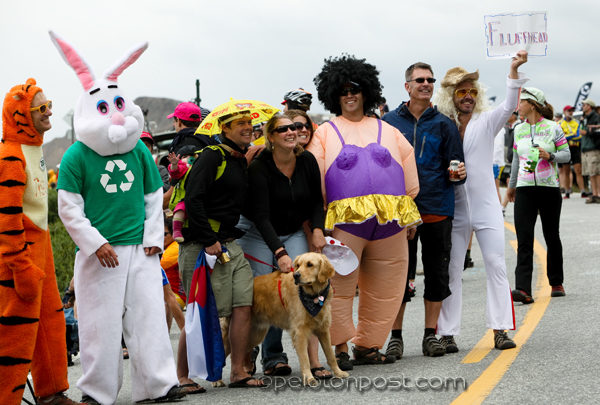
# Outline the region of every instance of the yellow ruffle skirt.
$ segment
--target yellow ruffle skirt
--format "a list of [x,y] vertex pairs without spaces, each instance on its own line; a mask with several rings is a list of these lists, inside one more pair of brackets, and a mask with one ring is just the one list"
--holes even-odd
[[422,222],[420,214],[414,200],[408,196],[400,196],[377,194],[348,198],[331,202],[328,206],[325,222],[325,229],[332,230],[335,225],[344,224],[359,224],[375,217],[381,225],[394,221],[398,222],[399,226],[404,227],[421,224]]

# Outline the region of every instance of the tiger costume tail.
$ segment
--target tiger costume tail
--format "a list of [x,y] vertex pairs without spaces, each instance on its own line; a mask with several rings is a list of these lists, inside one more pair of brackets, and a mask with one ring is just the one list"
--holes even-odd
[[47,176],[42,153],[43,138],[34,127],[30,109],[35,94],[42,91],[31,78],[23,85],[14,86],[5,97],[2,116],[2,142],[0,146],[0,248],[0,404],[20,405],[28,374],[31,369],[36,397],[46,397],[68,389],[65,319],[56,281],[47,217],[48,209]]

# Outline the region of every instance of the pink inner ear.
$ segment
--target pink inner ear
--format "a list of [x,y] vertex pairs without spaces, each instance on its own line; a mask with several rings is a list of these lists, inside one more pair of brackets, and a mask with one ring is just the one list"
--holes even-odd
[[93,78],[86,65],[73,48],[66,42],[61,39],[55,38],[60,47],[69,63],[74,70],[78,77],[85,91],[87,91],[92,87],[94,82]]
[[112,81],[117,81],[117,79],[127,67],[134,63],[145,50],[145,48],[142,48],[135,52],[122,64],[109,76],[105,79]]

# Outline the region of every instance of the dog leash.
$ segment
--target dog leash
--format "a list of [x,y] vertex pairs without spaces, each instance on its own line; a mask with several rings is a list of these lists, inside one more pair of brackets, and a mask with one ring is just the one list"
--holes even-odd
[[278,291],[279,297],[283,307],[285,308],[285,304],[282,297],[281,288],[281,279],[279,276],[278,283]]
[[[277,267],[262,261],[248,254],[244,253],[244,257],[247,259],[254,261],[261,264],[266,265],[278,271],[281,271],[281,269]],[[294,272],[293,266],[291,269],[291,272]]]
[[245,258],[261,264],[266,265],[276,270],[281,270],[277,267],[262,261],[246,253],[244,253],[244,256]]
[[[280,270],[278,267],[271,265],[260,260],[246,253],[244,253],[244,257],[247,259],[254,261],[261,264],[266,265],[276,270]],[[285,305],[282,297],[281,288],[281,279],[279,276],[278,281],[278,291],[279,297],[283,307],[285,308]],[[293,273],[293,268],[292,271]]]

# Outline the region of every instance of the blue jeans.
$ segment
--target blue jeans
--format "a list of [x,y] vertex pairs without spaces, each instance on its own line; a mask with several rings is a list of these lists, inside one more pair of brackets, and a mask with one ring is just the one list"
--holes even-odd
[[[253,222],[241,215],[238,227],[246,232],[243,238],[237,240],[243,251],[257,259],[269,264],[276,266],[277,262],[273,254],[263,239]],[[274,367],[279,363],[288,364],[288,358],[285,352],[283,352],[282,340],[282,330],[276,327],[270,327],[262,346],[261,362],[263,366],[263,371]],[[308,243],[303,228],[289,235],[279,236],[280,241],[285,244],[285,248],[292,260],[299,255],[308,252]],[[273,268],[249,259],[249,262],[255,277],[262,275],[270,274],[273,270]]]

